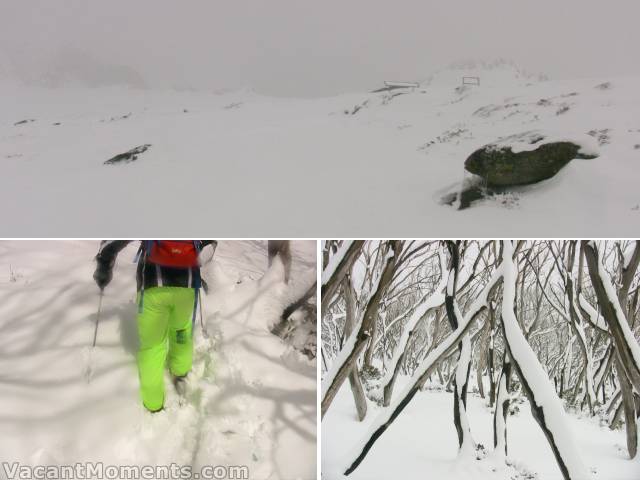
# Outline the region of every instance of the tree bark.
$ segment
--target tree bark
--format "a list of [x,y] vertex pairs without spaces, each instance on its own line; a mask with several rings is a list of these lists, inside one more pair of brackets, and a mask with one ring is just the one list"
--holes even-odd
[[615,356],[615,364],[618,375],[621,390],[622,402],[621,402],[624,414],[627,445],[630,459],[636,458],[638,446],[638,437],[637,418],[635,405],[632,387],[623,370],[620,364],[620,360],[617,354]]
[[546,373],[540,364],[535,354],[527,342],[518,324],[515,308],[515,297],[517,276],[516,269],[513,259],[514,250],[511,241],[505,241],[503,250],[504,274],[504,282],[502,308],[502,322],[505,339],[505,344],[514,367],[529,401],[534,418],[545,435],[560,469],[565,480],[581,480],[589,478],[586,469],[579,456],[566,424],[565,413],[559,398],[555,394],[555,390]]
[[605,281],[612,290],[610,280],[602,276],[600,271],[601,267],[600,260],[596,247],[590,242],[582,240],[582,244],[586,257],[591,280],[602,314],[610,329],[616,351],[619,356],[620,364],[622,369],[636,391],[640,392],[640,363],[636,362],[633,351],[639,347],[631,343],[635,339],[629,339],[624,330],[629,330],[629,324],[618,298],[612,298],[608,295]]
[[[367,411],[367,401],[358,371],[358,366],[356,361],[349,375],[350,386],[353,394],[359,422],[365,418]],[[343,288],[346,306],[345,333],[345,337],[350,336],[354,327],[356,311],[355,302],[355,298],[349,274],[343,280]]]
[[[472,438],[466,410],[468,382],[471,364],[471,349],[469,337],[465,334],[458,346],[459,353],[455,376],[453,381],[454,397],[453,407],[454,411],[454,423],[458,436],[459,448],[469,453],[475,449],[475,443]],[[460,260],[459,242],[447,241],[446,244],[451,256],[448,282],[445,297],[445,306],[451,329],[455,331],[458,327],[460,320],[459,309],[455,299]]]
[[584,375],[586,392],[589,405],[589,410],[592,415],[598,402],[594,387],[593,372],[593,365],[592,352],[584,328],[585,322],[582,317],[581,311],[578,305],[578,301],[579,289],[576,283],[573,272],[576,254],[576,242],[571,242],[569,249],[569,254],[567,270],[565,278],[566,286],[566,293],[569,305],[569,313],[571,328],[576,334],[582,355],[584,364]]
[[378,335],[378,322],[381,320],[376,311],[376,313],[372,322],[371,329],[370,337],[364,356],[364,366],[371,369],[372,365],[376,341],[375,341]]
[[508,356],[506,350],[503,359],[503,368],[498,385],[497,400],[496,408],[494,412],[494,448],[501,456],[503,450],[505,458],[508,454],[507,435],[507,419],[510,401],[511,379],[511,364]]
[[490,406],[493,407],[495,402],[496,394],[495,365],[494,367],[494,348],[496,328],[495,315],[495,306],[492,301],[489,306],[489,323],[490,333],[488,349],[488,366],[490,386]]
[[[347,251],[328,279],[323,279],[321,287],[321,314],[323,318],[329,305],[338,291],[344,277],[351,269],[360,254],[365,241],[357,240],[351,243]],[[327,268],[326,264],[323,268]]]
[[343,361],[336,359],[336,365],[331,368],[323,385],[321,408],[321,416],[325,415],[340,387],[351,371],[353,366],[364,349],[370,337],[372,325],[378,310],[380,302],[393,276],[395,264],[401,249],[401,241],[391,241],[388,246],[394,253],[387,252],[387,257],[375,289],[371,295],[363,313],[358,331],[350,337],[343,349],[349,349],[346,353]]

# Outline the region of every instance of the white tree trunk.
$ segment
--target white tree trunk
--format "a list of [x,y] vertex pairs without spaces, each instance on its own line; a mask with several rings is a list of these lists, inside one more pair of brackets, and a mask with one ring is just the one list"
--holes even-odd
[[559,467],[565,480],[584,480],[590,477],[579,455],[569,429],[566,423],[565,414],[562,404],[556,394],[554,387],[525,338],[516,319],[515,306],[516,281],[517,277],[515,264],[513,260],[514,248],[511,241],[505,241],[503,250],[504,282],[502,308],[503,326],[508,350],[531,406],[532,414],[542,429],[551,447]]

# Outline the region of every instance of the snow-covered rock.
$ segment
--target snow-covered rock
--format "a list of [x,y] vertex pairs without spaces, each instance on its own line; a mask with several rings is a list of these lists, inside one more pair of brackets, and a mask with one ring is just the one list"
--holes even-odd
[[481,176],[488,185],[503,187],[532,184],[553,177],[572,160],[578,158],[596,158],[595,149],[589,149],[574,140],[557,139],[539,132],[524,132],[526,133],[511,136],[485,146],[472,153],[465,161],[465,168],[468,172]]

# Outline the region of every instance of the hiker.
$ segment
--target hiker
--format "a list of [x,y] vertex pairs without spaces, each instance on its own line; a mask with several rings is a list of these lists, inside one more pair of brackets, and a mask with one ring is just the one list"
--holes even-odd
[[[200,274],[200,267],[212,259],[217,244],[216,240],[143,240],[137,255],[137,272],[138,312],[137,319],[139,338],[139,348],[137,359],[141,396],[144,407],[151,412],[161,411],[164,406],[164,370],[167,359],[175,387],[179,394],[183,394],[186,386],[186,377],[192,367],[193,347],[192,330],[198,304],[199,289],[203,284]],[[112,279],[114,263],[118,254],[131,240],[101,241],[100,249],[95,258],[97,266],[93,277],[102,292]]]

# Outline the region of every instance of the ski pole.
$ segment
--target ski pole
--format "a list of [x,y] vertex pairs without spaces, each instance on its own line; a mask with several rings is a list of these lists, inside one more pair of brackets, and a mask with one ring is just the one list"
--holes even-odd
[[84,372],[84,376],[88,384],[90,384],[93,375],[94,367],[94,361],[95,361],[93,353],[96,346],[98,327],[101,315],[102,302],[104,293],[103,289],[100,289],[98,308],[96,316],[96,320],[94,333],[92,345],[91,347],[86,347],[85,353],[86,357],[86,363]]
[[98,309],[97,311],[95,327],[93,341],[92,346],[94,349],[96,345],[98,328],[99,323],[101,314],[102,302],[104,294],[104,290],[100,288],[99,300]]
[[203,315],[202,301],[202,297],[200,291],[198,291],[199,300],[200,320],[201,326],[203,333],[204,338],[208,339],[209,337],[208,333],[204,324]]

